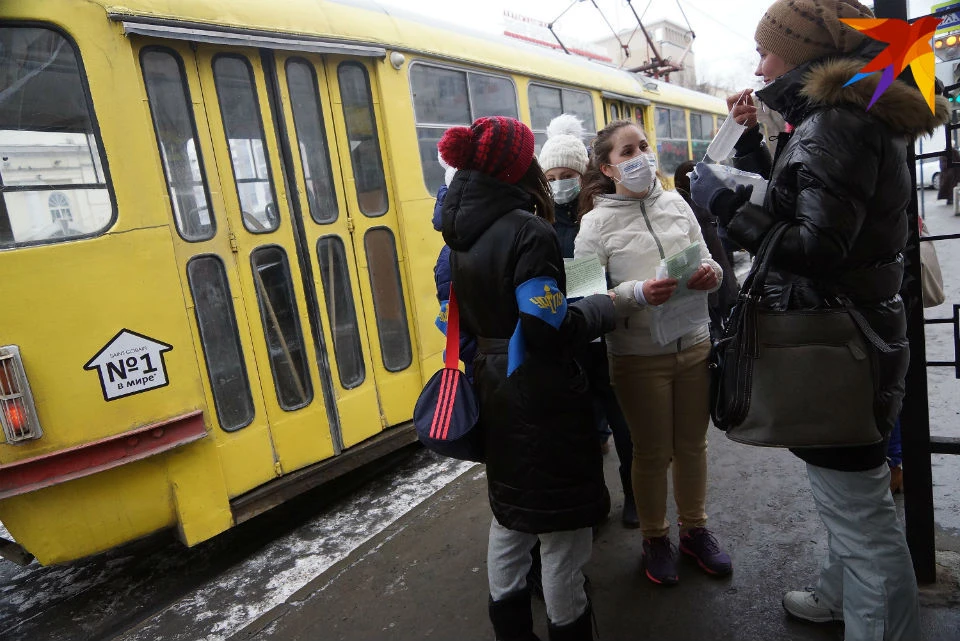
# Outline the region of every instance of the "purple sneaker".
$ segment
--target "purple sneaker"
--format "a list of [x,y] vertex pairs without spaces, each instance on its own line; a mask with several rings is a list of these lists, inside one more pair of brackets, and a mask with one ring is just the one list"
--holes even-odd
[[678,582],[677,563],[678,555],[675,547],[667,536],[648,538],[643,539],[643,551],[642,562],[646,577],[653,582],[660,585],[674,585]]
[[681,535],[679,549],[683,553],[695,559],[701,568],[709,574],[717,576],[724,576],[732,573],[732,562],[730,556],[720,548],[719,544],[711,532],[703,527],[690,529],[686,534]]

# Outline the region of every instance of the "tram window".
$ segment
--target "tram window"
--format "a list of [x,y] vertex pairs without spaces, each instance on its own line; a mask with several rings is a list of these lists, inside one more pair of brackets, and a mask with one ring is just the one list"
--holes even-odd
[[505,116],[518,119],[518,109],[515,90],[512,81],[506,78],[474,73],[468,73],[472,119],[488,116]]
[[173,51],[149,48],[141,51],[141,65],[154,127],[176,226],[179,233],[186,241],[198,241],[212,238],[215,232],[215,224],[210,214],[207,186],[201,169],[203,165],[197,143],[196,129],[189,92],[180,58]]
[[364,241],[380,343],[384,367],[389,371],[399,371],[409,367],[412,361],[412,353],[403,293],[394,237],[392,232],[385,228],[373,228],[366,233]]
[[615,121],[620,119],[620,115],[619,108],[616,104],[610,104],[610,117],[611,121]]
[[362,213],[371,217],[383,215],[388,211],[388,198],[369,80],[366,68],[361,64],[353,62],[344,62],[339,65],[338,74],[342,104],[348,137],[359,206]]
[[639,107],[634,107],[634,114],[636,123],[640,126],[640,128],[645,130],[645,120],[643,108]]
[[254,408],[228,281],[223,263],[217,256],[207,255],[192,258],[187,266],[187,273],[214,403],[220,426],[227,431],[233,431],[250,424],[254,417]]
[[303,60],[291,59],[286,62],[287,81],[306,186],[307,199],[311,216],[318,223],[331,223],[338,218],[338,207],[331,166],[317,79],[312,65]]
[[308,405],[313,397],[311,378],[308,370],[306,352],[286,253],[278,246],[265,246],[252,251],[251,258],[253,276],[261,318],[264,327],[278,403],[285,410],[294,410]]
[[469,126],[476,118],[499,115],[517,118],[519,113],[516,90],[513,81],[507,77],[431,65],[417,62],[410,65],[410,82],[413,99],[420,156],[426,187],[431,194],[436,193],[444,181],[444,171],[437,161],[437,144],[448,127],[455,126]]
[[710,114],[690,113],[690,129],[693,159],[702,159],[705,154],[713,136],[712,122],[714,117]]
[[317,247],[318,258],[329,324],[333,338],[335,355],[341,384],[348,389],[355,387],[365,380],[365,371],[358,322],[356,315],[348,265],[343,241],[338,236],[327,236],[318,240]]
[[689,159],[689,153],[687,141],[687,130],[685,120],[685,114],[684,110],[657,107],[655,113],[657,140],[657,147],[660,169],[665,174],[672,175],[680,164]]
[[[78,55],[72,43],[56,31],[38,27],[0,26],[0,130],[0,248],[62,241],[95,235],[107,229],[114,221],[114,212],[90,100]],[[61,192],[68,202],[71,218],[52,219],[48,203],[51,192]]]
[[563,113],[573,114],[581,120],[584,126],[584,143],[592,138],[595,125],[592,96],[588,92],[530,84],[528,90],[532,129],[535,136],[535,153],[538,154],[546,139],[546,129],[550,121],[555,117]]
[[246,59],[241,56],[218,54],[213,61],[214,78],[225,134],[228,141],[243,223],[246,229],[253,233],[265,233],[275,230],[279,224],[279,218],[266,148],[264,132],[252,69]]

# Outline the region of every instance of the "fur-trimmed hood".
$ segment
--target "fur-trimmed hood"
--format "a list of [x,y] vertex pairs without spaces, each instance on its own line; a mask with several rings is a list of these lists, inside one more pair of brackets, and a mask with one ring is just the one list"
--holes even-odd
[[[795,68],[757,93],[758,98],[783,115],[789,123],[796,125],[809,113],[820,106],[852,105],[865,111],[881,78],[881,74],[873,74],[849,86],[844,86],[867,62],[861,58],[834,58],[823,61],[815,61]],[[936,113],[932,113],[920,91],[906,82],[897,79],[886,89],[868,113],[886,125],[893,133],[914,138],[932,133],[939,126],[950,121],[950,109],[947,99],[938,95],[935,100]]]

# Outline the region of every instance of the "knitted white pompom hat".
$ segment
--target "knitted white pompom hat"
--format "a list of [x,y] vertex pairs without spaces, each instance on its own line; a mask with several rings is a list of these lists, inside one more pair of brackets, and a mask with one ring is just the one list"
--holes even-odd
[[438,161],[440,165],[444,168],[445,172],[444,181],[445,179],[445,184],[449,187],[454,176],[457,171],[457,168],[451,166],[444,160],[438,149]]
[[547,128],[547,140],[543,146],[538,159],[541,169],[545,172],[551,169],[561,167],[573,169],[582,175],[586,172],[588,161],[587,149],[582,141],[584,131],[580,120],[575,116],[568,114],[562,114],[552,119]]

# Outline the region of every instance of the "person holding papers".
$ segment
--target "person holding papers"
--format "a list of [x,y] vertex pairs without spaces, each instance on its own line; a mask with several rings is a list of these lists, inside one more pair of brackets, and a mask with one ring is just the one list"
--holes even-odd
[[[666,519],[667,474],[672,464],[674,493],[680,524],[680,551],[694,559],[708,574],[725,575],[732,571],[732,562],[706,526],[705,498],[707,477],[706,434],[709,421],[707,356],[710,347],[705,294],[719,289],[723,276],[722,268],[711,258],[693,212],[677,192],[664,190],[657,176],[657,159],[643,131],[630,121],[616,121],[607,125],[592,142],[593,156],[580,193],[580,231],[575,244],[575,257],[599,256],[619,297],[617,327],[606,336],[612,380],[634,441],[632,480],[643,539],[643,570],[654,584],[677,584],[678,552],[670,538],[670,526]],[[670,308],[691,311],[672,316],[672,329],[687,328],[664,345],[653,337],[666,328],[655,323],[671,314]],[[664,260],[685,275],[682,280],[657,276]],[[690,318],[699,319],[690,327]]]

